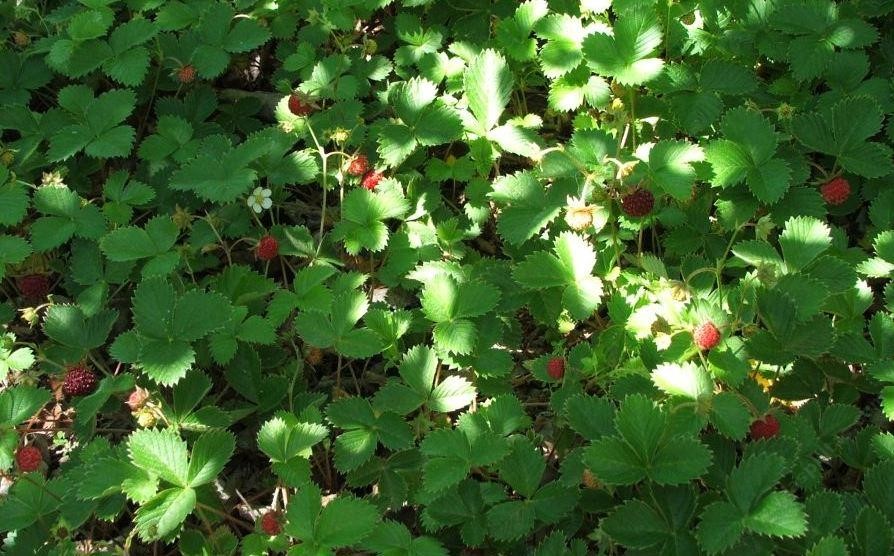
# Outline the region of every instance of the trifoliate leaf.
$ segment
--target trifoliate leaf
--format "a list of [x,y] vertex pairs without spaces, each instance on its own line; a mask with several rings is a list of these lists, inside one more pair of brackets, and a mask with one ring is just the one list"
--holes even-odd
[[295,457],[309,455],[311,447],[326,438],[328,431],[322,424],[300,422],[293,414],[279,414],[264,424],[258,434],[258,443],[261,450],[270,457],[273,462],[286,462]]
[[661,72],[664,63],[661,58],[650,57],[662,42],[662,31],[652,11],[643,9],[630,11],[620,15],[615,22],[611,32],[600,30],[586,38],[583,43],[583,52],[589,66],[598,74],[615,78],[620,83],[626,85],[639,85],[651,80]]
[[891,148],[881,143],[868,140],[882,129],[883,113],[876,101],[868,97],[854,97],[842,101],[824,111],[796,116],[792,123],[795,136],[809,149],[836,157],[837,161],[845,170],[864,177],[873,178],[884,176],[894,171]]

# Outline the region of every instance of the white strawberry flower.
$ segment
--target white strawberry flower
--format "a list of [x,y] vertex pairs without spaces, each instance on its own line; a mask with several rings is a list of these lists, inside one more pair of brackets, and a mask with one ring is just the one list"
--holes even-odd
[[256,187],[247,200],[248,206],[257,213],[261,213],[263,210],[271,208],[272,204],[272,200],[271,198],[272,192],[269,188]]

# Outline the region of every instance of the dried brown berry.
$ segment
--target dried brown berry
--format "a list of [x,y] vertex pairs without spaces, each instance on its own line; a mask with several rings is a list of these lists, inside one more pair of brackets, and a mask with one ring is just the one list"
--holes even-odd
[[625,214],[632,217],[642,217],[648,215],[653,209],[655,200],[654,195],[647,189],[637,188],[622,197],[621,203],[621,207]]
[[24,297],[30,300],[43,300],[49,292],[50,284],[48,277],[42,274],[30,274],[22,277],[18,279],[18,286],[20,291]]

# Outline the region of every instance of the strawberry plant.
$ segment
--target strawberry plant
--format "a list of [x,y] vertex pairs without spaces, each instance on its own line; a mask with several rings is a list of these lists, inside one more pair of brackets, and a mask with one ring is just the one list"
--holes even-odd
[[894,192],[886,185],[894,176],[894,2],[886,0],[540,0],[479,2],[447,0],[152,0],[19,1],[0,5],[0,431],[0,554],[356,554],[437,556],[450,554],[881,555],[894,553]]

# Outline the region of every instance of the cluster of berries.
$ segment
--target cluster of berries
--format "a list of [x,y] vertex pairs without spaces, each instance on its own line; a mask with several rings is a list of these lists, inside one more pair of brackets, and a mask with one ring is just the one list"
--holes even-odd
[[[69,368],[63,380],[62,391],[66,397],[76,397],[89,395],[96,390],[98,383],[95,373],[83,365],[77,365]],[[16,464],[19,470],[24,473],[36,471],[40,468],[43,462],[43,455],[41,450],[32,444],[20,447],[16,452],[15,457]]]
[[361,186],[370,191],[374,190],[383,178],[384,174],[374,169],[370,169],[369,162],[365,155],[359,154],[354,157],[350,162],[347,171],[349,175],[361,178],[360,182]]

